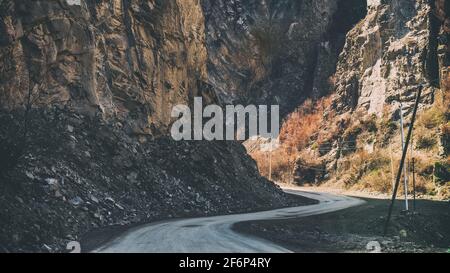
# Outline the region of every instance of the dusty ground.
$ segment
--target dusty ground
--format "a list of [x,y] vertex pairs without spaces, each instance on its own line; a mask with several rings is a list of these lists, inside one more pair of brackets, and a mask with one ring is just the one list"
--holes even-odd
[[381,252],[447,252],[450,248],[450,202],[445,202],[422,200],[418,200],[416,204],[416,213],[403,213],[404,201],[399,200],[396,204],[387,238],[382,236],[388,208],[389,201],[384,199],[363,198],[367,203],[361,206],[333,213],[296,219],[239,223],[234,228],[238,231],[262,237],[276,242],[296,252],[369,252],[366,245],[372,241],[376,241],[380,244]]

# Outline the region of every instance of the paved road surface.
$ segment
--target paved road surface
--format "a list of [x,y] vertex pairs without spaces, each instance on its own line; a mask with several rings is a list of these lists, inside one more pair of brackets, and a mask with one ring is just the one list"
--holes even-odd
[[176,220],[154,223],[131,229],[121,236],[94,251],[94,252],[119,253],[240,253],[274,253],[291,251],[267,240],[238,233],[232,230],[233,224],[240,222],[258,220],[269,220],[302,217],[337,211],[362,204],[365,201],[350,197],[325,193],[320,193],[286,189],[286,192],[299,195],[318,200],[320,204],[287,208],[261,212],[241,214]]

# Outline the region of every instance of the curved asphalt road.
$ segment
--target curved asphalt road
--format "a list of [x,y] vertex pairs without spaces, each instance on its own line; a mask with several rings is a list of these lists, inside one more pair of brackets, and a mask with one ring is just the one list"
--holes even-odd
[[320,201],[320,204],[279,209],[261,212],[231,215],[185,219],[154,223],[132,229],[109,243],[99,248],[93,252],[118,253],[239,253],[274,253],[291,251],[270,241],[238,233],[232,230],[233,224],[246,221],[263,220],[270,220],[303,217],[337,211],[362,204],[364,201],[354,198],[326,193],[319,193],[285,189],[285,191],[292,194],[296,194]]

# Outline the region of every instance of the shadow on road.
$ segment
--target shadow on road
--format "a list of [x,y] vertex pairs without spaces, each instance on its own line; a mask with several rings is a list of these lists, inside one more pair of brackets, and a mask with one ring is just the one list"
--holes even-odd
[[366,245],[373,240],[379,242],[383,252],[446,252],[450,247],[450,202],[417,200],[416,207],[416,212],[403,212],[404,201],[397,201],[393,215],[392,223],[387,237],[382,237],[389,201],[385,200],[360,198],[368,202],[360,206],[351,208],[346,210],[302,218],[282,220],[250,222],[235,224],[234,229],[240,232],[259,236],[273,241],[295,252],[367,252]]

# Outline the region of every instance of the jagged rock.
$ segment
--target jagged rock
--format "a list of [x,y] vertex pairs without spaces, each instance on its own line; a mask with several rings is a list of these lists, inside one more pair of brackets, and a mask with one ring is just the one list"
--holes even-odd
[[34,175],[30,172],[26,171],[25,173],[28,178],[33,179],[34,179]]
[[75,197],[69,200],[70,203],[75,206],[79,206],[80,205],[84,202],[82,198],[78,196]]
[[57,185],[58,184],[58,180],[53,178],[49,178],[45,179],[46,183],[51,186]]
[[[32,90],[31,100],[35,106],[61,105],[92,116],[99,114],[106,118],[117,117],[134,121],[134,126],[144,132],[150,132],[153,126],[156,130],[166,130],[170,122],[170,112],[173,104],[187,104],[193,95],[199,95],[210,101],[214,99],[214,95],[207,90],[205,34],[203,13],[199,1],[191,0],[155,1],[70,1],[72,5],[64,4],[65,1],[9,1],[10,7],[2,11],[0,22],[0,54],[1,58],[0,79],[0,107],[11,110],[23,107],[27,102],[29,91]],[[72,132],[70,124],[67,129]],[[170,88],[166,85],[170,81]]]
[[[189,104],[194,96],[203,96],[205,103],[236,102],[281,104],[284,112],[289,112],[307,96],[320,97],[329,91],[328,77],[333,74],[347,30],[367,13],[359,0],[272,1],[254,0],[215,1],[209,0],[131,1],[37,0],[33,1],[0,1],[0,142],[7,138],[8,155],[23,154],[10,163],[7,171],[0,169],[2,177],[1,189],[8,193],[0,195],[0,246],[7,251],[55,251],[64,249],[65,234],[73,234],[75,239],[96,227],[103,227],[118,223],[136,223],[163,218],[232,213],[290,205],[295,202],[282,194],[281,190],[260,176],[254,163],[239,143],[175,142],[165,136],[171,123],[170,112],[174,104]],[[432,60],[434,52],[430,50],[429,6],[422,0],[415,6],[409,1],[392,0],[388,1],[369,1],[369,15],[348,34],[344,52],[340,55],[336,77],[338,98],[331,109],[341,112],[361,110],[376,114],[387,101],[393,101],[399,87],[430,83],[435,72]],[[19,135],[24,127],[28,129],[26,151],[20,151]],[[441,42],[439,60],[441,67],[446,63],[445,44]],[[29,125],[22,125],[24,107],[29,109]],[[430,98],[433,89],[429,87],[425,93]],[[411,54],[403,54],[406,49],[412,49]],[[414,96],[407,96],[409,105]],[[22,190],[10,194],[16,187]],[[447,28],[441,24],[444,35]]]
[[90,200],[93,201],[93,202],[98,204],[99,203],[99,199],[93,195],[90,195]]
[[[433,1],[384,0],[382,1],[368,1],[368,11],[366,17],[353,27],[347,34],[344,48],[340,54],[334,77],[334,88],[333,101],[329,109],[325,111],[323,128],[313,138],[313,143],[319,147],[316,156],[325,164],[328,175],[334,173],[351,160],[352,155],[358,150],[363,150],[370,154],[400,140],[398,126],[400,118],[400,100],[403,108],[404,126],[408,125],[419,88],[423,87],[418,114],[430,107],[435,101],[435,95],[441,91],[447,97],[449,89],[445,86],[446,68],[449,64],[447,54],[439,55],[439,27],[446,37],[444,24],[449,19],[444,10],[447,6],[439,0]],[[380,137],[377,126],[387,132]],[[345,183],[345,176],[335,178]],[[360,136],[363,129],[366,133]],[[399,139],[393,140],[394,135]]]
[[364,17],[366,10],[365,4],[361,1],[318,0],[312,1],[283,0],[270,2],[261,0],[212,1],[204,0],[202,4],[206,21],[206,39],[208,54],[208,78],[215,91],[223,102],[230,103],[279,104],[283,115],[297,107],[307,96],[321,96],[329,92],[328,78],[334,73],[338,55],[343,45],[346,32],[360,19]]
[[[350,31],[343,51],[340,56],[336,74],[336,99],[335,106],[338,112],[365,110],[368,115],[373,114],[381,116],[385,107],[398,101],[399,93],[403,94],[402,100],[406,109],[411,107],[415,99],[414,92],[421,85],[425,87],[423,102],[430,103],[432,94],[437,83],[438,77],[437,67],[434,66],[436,56],[433,51],[432,44],[434,39],[430,19],[433,15],[428,1],[415,1],[392,0],[383,2],[373,1],[369,7],[369,12],[365,19]],[[388,98],[395,98],[389,102]]]

